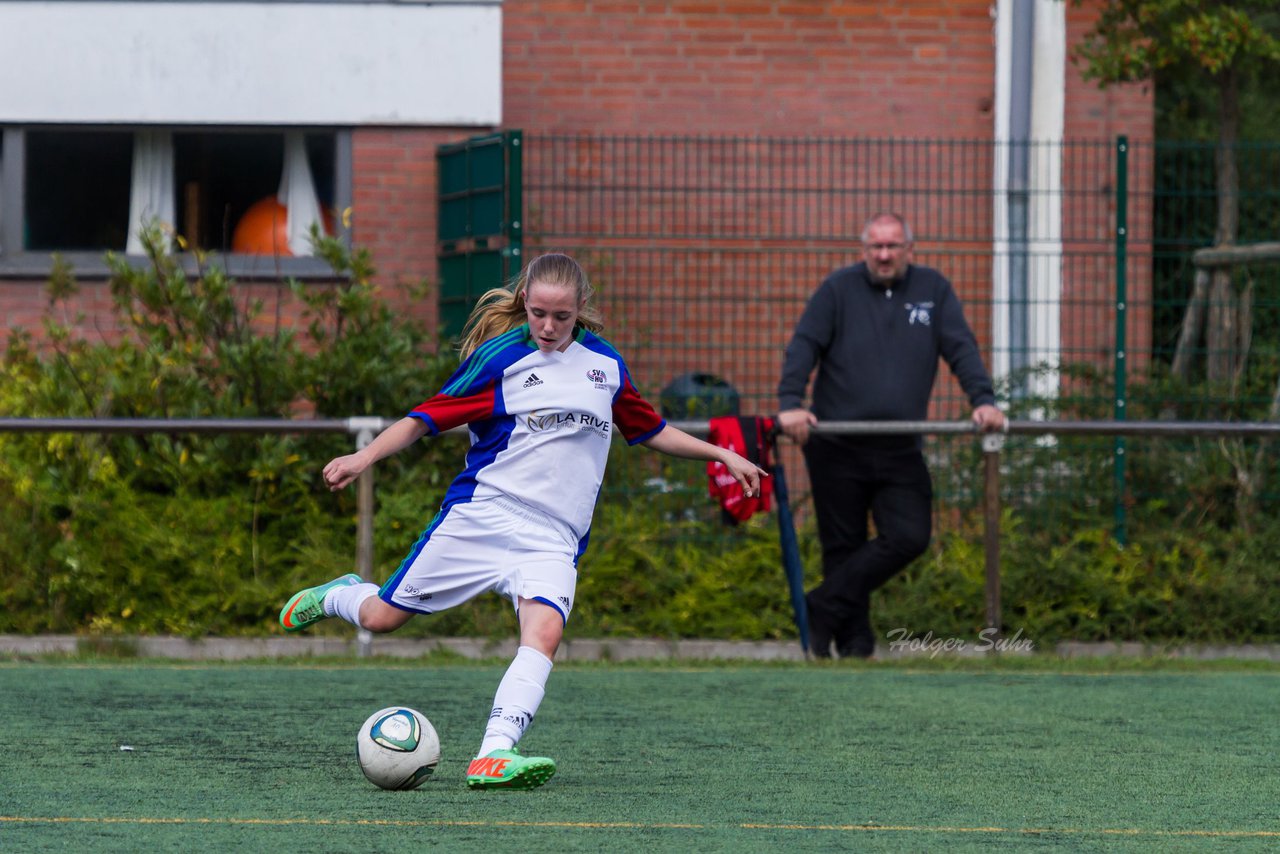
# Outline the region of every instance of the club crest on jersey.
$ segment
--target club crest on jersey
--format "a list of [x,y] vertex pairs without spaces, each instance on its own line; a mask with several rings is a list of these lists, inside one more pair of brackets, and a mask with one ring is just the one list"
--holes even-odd
[[607,389],[607,376],[603,370],[597,369],[591,369],[585,374],[588,380],[595,384],[595,388],[600,389]]
[[905,303],[904,306],[908,312],[908,321],[909,325],[919,324],[925,326],[931,326],[931,311],[934,306],[933,301],[912,304],[914,303]]
[[544,384],[543,382],[535,373],[531,373],[526,379],[522,387],[526,389]]

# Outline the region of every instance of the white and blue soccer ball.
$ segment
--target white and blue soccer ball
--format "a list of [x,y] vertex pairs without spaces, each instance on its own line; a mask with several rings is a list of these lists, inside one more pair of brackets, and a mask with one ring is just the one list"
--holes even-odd
[[428,719],[418,711],[404,706],[392,706],[377,711],[364,722],[357,736],[356,742],[358,763],[366,778],[380,788],[392,790],[405,790],[417,788],[432,775],[440,759],[441,752],[438,734]]

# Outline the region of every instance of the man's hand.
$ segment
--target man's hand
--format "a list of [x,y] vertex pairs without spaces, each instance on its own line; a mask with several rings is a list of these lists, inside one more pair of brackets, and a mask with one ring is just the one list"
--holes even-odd
[[779,427],[783,433],[799,445],[805,445],[809,439],[811,427],[816,426],[819,421],[812,412],[802,408],[798,408],[780,412],[777,417]]
[[987,404],[976,407],[973,411],[972,420],[981,432],[994,432],[1004,430],[1006,423],[1006,419],[1004,413],[994,405]]

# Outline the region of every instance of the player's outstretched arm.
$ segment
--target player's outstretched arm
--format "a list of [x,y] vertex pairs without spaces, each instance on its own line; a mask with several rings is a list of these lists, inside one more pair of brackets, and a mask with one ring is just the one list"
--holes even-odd
[[737,453],[702,440],[667,424],[661,431],[641,444],[651,449],[676,457],[721,462],[743,488],[747,497],[758,495],[760,488],[760,478],[768,476],[767,472]]
[[396,453],[421,438],[428,430],[426,423],[419,418],[405,417],[384,430],[364,448],[352,454],[338,457],[330,461],[324,468],[322,473],[325,482],[331,491],[338,491],[351,483],[366,469],[376,461]]

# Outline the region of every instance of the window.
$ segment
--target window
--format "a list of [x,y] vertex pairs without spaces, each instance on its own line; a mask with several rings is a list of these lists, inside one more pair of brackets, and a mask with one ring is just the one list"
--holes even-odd
[[[350,133],[344,130],[143,128],[137,129],[7,127],[0,142],[0,271],[20,267],[37,272],[52,252],[74,255],[79,269],[108,250],[138,252],[137,241],[129,242],[137,224],[156,216],[185,238],[188,246],[221,253],[239,261],[228,266],[251,269],[254,256],[271,255],[271,265],[256,264],[261,269],[281,270],[281,256],[308,254],[308,248],[293,253],[278,245],[237,239],[237,226],[250,226],[247,215],[254,207],[273,206],[286,174],[295,189],[305,186],[310,202],[296,207],[311,211],[332,233],[339,212],[350,204]],[[305,258],[286,258],[289,272],[318,264]]]
[[39,131],[28,133],[26,143],[26,205],[22,248],[33,250],[81,250],[124,249],[127,235],[132,147],[132,134],[117,132],[92,132],[75,134]]
[[[211,134],[179,132],[174,134],[175,186],[178,194],[177,215],[179,233],[194,245],[203,249],[232,252],[236,228],[252,205],[277,194],[284,165],[283,135],[276,133]],[[335,148],[333,134],[312,134],[305,135],[306,150],[317,197],[322,210],[332,211],[335,205],[334,186]]]

